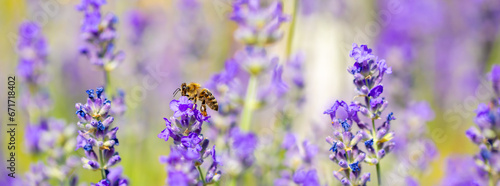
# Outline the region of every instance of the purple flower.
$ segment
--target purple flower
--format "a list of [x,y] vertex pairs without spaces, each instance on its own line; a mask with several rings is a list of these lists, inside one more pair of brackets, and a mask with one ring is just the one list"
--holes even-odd
[[168,176],[169,174],[168,185],[189,186],[190,180],[188,179],[190,179],[187,175],[180,171],[169,171]]
[[278,62],[278,58],[276,57],[270,57],[265,49],[266,48],[262,48],[256,47],[248,46],[243,50],[239,51],[235,54],[234,59],[251,75],[260,75],[264,72],[267,72],[268,69],[274,67]]
[[435,115],[433,111],[428,102],[424,101],[420,101],[422,102],[417,102],[412,104],[408,109],[411,115],[415,115],[417,117],[421,119],[425,122],[426,121],[430,121],[434,119]]
[[376,98],[382,94],[383,90],[383,86],[382,85],[378,85],[372,89],[371,90],[369,94],[367,95],[373,98]]
[[[95,91],[91,88],[85,92],[88,94],[87,103],[84,104],[78,103],[74,106],[77,109],[76,114],[80,121],[76,124],[81,128],[77,137],[76,150],[83,147],[87,158],[82,158],[83,167],[87,169],[96,170],[100,169],[103,175],[109,176],[109,172],[107,170],[121,161],[121,157],[115,151],[114,147],[119,144],[116,134],[118,127],[112,127],[112,125],[114,118],[108,114],[111,107],[111,102],[106,97],[104,93],[104,88],[98,87]],[[102,180],[96,185],[103,184],[119,184],[113,180]],[[97,147],[100,153],[104,154],[104,156],[98,156],[93,147]],[[126,185],[126,181],[124,181],[122,185]]]
[[[170,107],[174,112],[174,116],[170,117],[170,120],[165,118],[166,128],[157,136],[161,139],[168,141],[168,139],[173,138],[174,144],[170,146],[170,152],[169,156],[164,156],[160,157],[160,162],[168,164],[167,167],[167,172],[168,176],[167,183],[170,185],[197,185],[203,183],[211,184],[220,180],[221,173],[217,168],[220,162],[216,156],[215,147],[214,145],[212,149],[208,148],[209,140],[203,137],[202,130],[202,124],[207,121],[210,116],[203,116],[191,100],[184,96],[183,96],[178,100],[172,100],[170,103]],[[212,163],[206,173],[205,181],[198,179],[201,169],[199,168],[205,161],[207,157],[212,157]]]
[[113,102],[113,106],[110,110],[110,114],[117,116],[120,116],[124,114],[127,109],[127,107],[125,101],[125,93],[123,90],[119,89],[117,91],[117,95],[114,95],[111,100]]
[[40,142],[41,133],[46,130],[42,126],[38,125],[27,125],[25,131],[25,137],[26,141],[25,142],[27,147],[29,151],[35,153],[40,151],[40,146],[39,142]]
[[[192,132],[199,134],[201,133],[203,123],[208,121],[211,116],[204,116],[199,110],[195,109],[196,105],[193,104],[191,100],[184,96],[183,96],[178,100],[172,100],[170,103],[170,107],[174,112],[174,116],[169,119],[165,118],[164,119],[166,123],[166,128],[159,133],[157,137],[166,141],[171,137],[174,141],[175,144],[179,144],[183,138]],[[180,117],[180,119],[176,118]]]
[[236,152],[236,156],[240,157],[245,158],[252,156],[257,146],[257,142],[258,142],[257,136],[253,133],[249,132],[248,133],[240,131],[238,128],[234,128],[231,132],[231,137],[233,140],[232,146]]
[[283,70],[283,66],[279,65],[276,65],[275,69],[273,71],[272,75],[272,79],[271,83],[270,88],[275,89],[276,95],[277,97],[281,97],[282,96],[287,92],[289,87],[288,86],[283,80],[282,78]]
[[138,10],[133,10],[128,13],[128,22],[132,31],[130,38],[133,44],[137,45],[140,44],[146,28],[150,23],[150,21],[148,17],[145,13]]
[[349,113],[349,106],[345,102],[341,100],[337,100],[332,107],[324,112],[323,114],[329,114],[332,120],[337,119],[343,120],[348,119]]
[[31,184],[35,184],[42,185],[47,184],[48,186],[49,178],[50,178],[47,172],[48,167],[42,162],[35,162],[37,163],[32,163],[30,166],[30,170],[25,175],[25,182],[27,182],[28,183],[23,183],[20,185]]
[[184,145],[184,147],[190,148],[194,148],[199,150],[197,151],[201,150],[201,146],[199,145],[203,138],[202,136],[198,136],[198,134],[193,132],[192,132],[187,136],[183,136],[181,140],[182,145]]
[[303,68],[303,64],[305,60],[305,57],[303,53],[297,53],[292,56],[287,64],[287,65],[291,67],[290,70],[291,70],[293,75],[292,80],[295,85],[300,88],[304,88],[304,81]]
[[348,72],[354,76],[354,83],[361,97],[362,96],[368,96],[374,98],[379,97],[383,90],[381,83],[385,74],[389,74],[393,72],[390,66],[389,68],[384,60],[379,60],[378,57],[373,55],[371,50],[366,45],[362,45],[358,47],[357,44],[353,44],[353,48],[349,56],[356,60],[355,61],[354,65],[348,68]]
[[273,2],[266,8],[261,8],[259,3],[255,1],[241,1],[239,2],[233,2],[233,8],[234,10],[231,16],[231,19],[236,22],[239,26],[234,35],[237,40],[248,45],[258,45],[260,46],[273,43],[282,38],[283,34],[279,29],[282,23],[288,20],[288,16],[283,14],[283,7],[282,3],[277,1]]
[[[394,114],[390,113],[386,117],[382,116],[382,112],[387,108],[388,103],[382,95],[384,89],[381,83],[384,75],[392,73],[392,69],[386,65],[385,60],[379,60],[378,57],[372,54],[372,50],[365,45],[358,46],[357,44],[353,44],[353,48],[349,56],[355,60],[354,65],[347,70],[352,74],[354,79],[353,83],[356,87],[358,91],[358,97],[362,97],[364,102],[360,102],[354,101],[349,105],[343,101],[336,101],[332,107],[324,112],[324,114],[329,114],[332,121],[332,126],[334,130],[333,136],[326,137],[326,141],[330,144],[330,159],[339,165],[343,169],[334,172],[334,176],[340,181],[342,185],[365,185],[370,179],[370,173],[362,174],[362,161],[378,167],[380,161],[383,157],[394,149],[395,143],[392,141],[394,137],[394,132],[389,132],[391,121],[395,120]],[[361,151],[356,144],[362,141],[365,145],[367,153]],[[360,130],[353,134],[353,124],[357,124]],[[361,112],[367,119],[360,119],[356,113]],[[376,121],[383,121],[377,127]],[[369,124],[364,122],[372,120]]]
[[43,75],[42,71],[47,62],[46,59],[48,47],[45,39],[42,34],[41,29],[39,25],[33,22],[23,22],[19,28],[19,39],[17,45],[17,49],[19,56],[19,61],[17,69],[18,74],[22,79],[24,81],[29,83],[36,84],[40,83],[41,79]]
[[110,186],[110,184],[109,180],[103,179],[104,180],[100,180],[98,183],[94,184],[92,183],[89,185],[94,186]]
[[110,185],[113,185],[124,186],[128,185],[128,180],[122,176],[123,170],[124,169],[120,166],[112,168],[111,169],[110,167],[109,172],[107,175],[107,179],[110,183]]
[[117,23],[117,17],[110,13],[102,17],[100,10],[101,5],[107,4],[105,0],[82,0],[81,2],[77,7],[78,10],[84,13],[84,17],[81,28],[82,34],[82,38],[85,42],[83,46],[81,47],[80,52],[88,58],[92,64],[96,65],[107,71],[110,71],[116,68],[124,59],[124,53],[121,51],[115,52],[114,40],[116,36],[115,24]]
[[284,138],[281,146],[283,146],[281,147],[287,150],[289,150],[293,148],[297,147],[297,144],[295,135],[291,133],[287,133]]
[[446,172],[445,176],[441,182],[441,185],[447,186],[466,185],[476,186],[483,185],[487,185],[487,181],[486,181],[479,171],[473,159],[469,157],[449,157],[446,163]]
[[497,64],[493,65],[491,72],[489,75],[490,78],[492,82],[493,86],[493,88],[498,98],[500,95],[500,65],[495,65]]
[[293,176],[293,181],[297,184],[299,184],[305,186],[318,186],[320,185],[319,180],[317,173],[318,172],[314,169],[307,171],[303,169],[298,169]]
[[[372,53],[372,49],[368,48],[367,45],[360,45],[359,48],[357,44],[353,44],[353,48],[349,55],[352,58],[356,60],[356,62],[360,63],[365,62],[369,60],[371,60],[375,57]],[[356,72],[366,71],[370,69],[362,69],[361,70],[362,66],[358,66]]]
[[[474,120],[478,128],[472,127],[466,131],[466,136],[473,142],[479,146],[479,152],[475,155],[474,160],[475,158],[476,167],[481,174],[485,172],[494,171],[500,169],[498,165],[498,147],[492,144],[498,143],[498,134],[493,131],[498,131],[498,127],[500,123],[500,106],[498,101],[500,95],[496,92],[497,93],[491,100],[488,104],[479,104],[475,114],[477,114]],[[492,71],[490,75],[492,81],[498,81],[497,77],[494,77],[497,72],[499,67],[494,66]],[[484,176],[484,180],[488,179],[492,180],[490,173],[488,176]],[[493,88],[497,88],[497,82],[493,82]]]
[[303,143],[303,147],[305,152],[304,159],[305,162],[311,163],[313,160],[315,156],[318,152],[318,147],[312,144],[307,141],[304,141]]
[[187,98],[189,97],[183,96],[178,100],[172,100],[170,103],[170,107],[173,112],[174,110],[174,117],[184,117],[193,116],[194,114],[193,109],[193,105],[194,105],[192,101]]

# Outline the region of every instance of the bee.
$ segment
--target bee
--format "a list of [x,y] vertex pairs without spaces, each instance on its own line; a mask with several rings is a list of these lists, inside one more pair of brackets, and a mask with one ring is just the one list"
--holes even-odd
[[174,92],[174,97],[179,91],[181,92],[181,96],[186,96],[195,103],[199,100],[202,102],[200,109],[200,110],[204,116],[207,116],[206,107],[206,105],[213,110],[218,111],[218,105],[217,101],[213,95],[208,89],[204,88],[202,88],[200,84],[195,83],[191,83],[187,84],[186,83],[182,83],[181,87],[176,89]]

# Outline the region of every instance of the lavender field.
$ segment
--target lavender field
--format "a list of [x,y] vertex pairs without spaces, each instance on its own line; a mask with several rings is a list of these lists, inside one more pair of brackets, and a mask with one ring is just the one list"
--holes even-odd
[[473,185],[500,185],[500,0],[386,0],[364,1],[330,0],[5,0],[0,2],[0,105],[0,168],[0,185],[93,185],[104,186],[147,185],[204,186],[271,185],[282,186],[303,185],[307,186],[328,185],[356,186],[421,185],[466,186]]

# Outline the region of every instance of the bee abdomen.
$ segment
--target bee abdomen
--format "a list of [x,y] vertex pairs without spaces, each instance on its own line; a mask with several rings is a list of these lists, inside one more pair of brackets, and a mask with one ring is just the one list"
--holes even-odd
[[218,111],[218,104],[215,100],[215,102],[211,102],[210,104],[207,105],[213,110]]

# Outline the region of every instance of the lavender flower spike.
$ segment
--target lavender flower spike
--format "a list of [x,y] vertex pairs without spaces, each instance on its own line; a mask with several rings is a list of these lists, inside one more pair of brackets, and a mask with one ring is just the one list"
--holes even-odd
[[481,175],[485,175],[487,173],[488,176],[483,176],[481,180],[477,181],[486,183],[486,178],[488,178],[489,185],[497,185],[499,181],[495,175],[500,174],[500,167],[497,162],[500,154],[499,152],[500,148],[498,144],[500,144],[500,136],[497,131],[499,130],[498,123],[500,116],[500,94],[499,90],[500,82],[500,65],[494,65],[490,74],[492,85],[495,95],[488,104],[479,104],[476,114],[477,114],[474,120],[477,126],[478,127],[472,127],[466,131],[466,136],[474,143],[479,146],[479,153],[474,156],[478,171]]
[[110,71],[116,68],[124,59],[124,54],[122,51],[114,52],[115,47],[114,42],[117,34],[115,29],[115,25],[118,21],[117,17],[109,12],[104,18],[101,14],[100,9],[102,5],[106,4],[106,0],[82,0],[80,4],[77,6],[77,10],[84,12],[84,19],[81,27],[82,35],[82,39],[85,43],[80,50],[90,61],[93,64],[102,68],[107,71]]
[[337,163],[341,168],[333,174],[343,185],[365,185],[370,177],[369,173],[362,174],[362,162],[365,161],[366,154],[360,150],[357,146],[361,139],[364,139],[367,134],[362,131],[358,131],[355,135],[351,132],[352,130],[353,119],[357,118],[357,107],[349,107],[344,101],[337,101],[331,109],[325,111],[325,114],[330,114],[334,131],[333,135],[326,138],[331,147],[328,151],[331,151],[330,158],[333,162]]
[[283,4],[279,1],[275,1],[266,8],[260,8],[260,0],[251,0],[249,1],[234,1],[233,6],[234,11],[231,16],[232,20],[238,23],[239,26],[234,35],[236,39],[247,45],[252,45],[261,46],[273,43],[277,41],[283,37],[283,33],[279,29],[279,28],[283,22],[288,21],[289,17],[283,14]]
[[22,79],[24,81],[32,84],[36,84],[40,83],[43,68],[47,63],[46,59],[48,47],[45,39],[41,32],[41,29],[39,25],[33,22],[25,22],[20,25],[19,30],[19,38],[17,48],[20,57],[18,68],[17,70],[19,75]]
[[[362,176],[360,174],[362,162],[375,165],[377,169],[378,185],[381,185],[380,160],[387,154],[392,151],[395,145],[393,141],[394,133],[390,131],[390,127],[391,121],[396,120],[392,112],[386,115],[382,114],[389,104],[382,95],[384,90],[382,83],[384,75],[392,73],[392,69],[386,65],[385,60],[379,60],[378,57],[372,54],[372,50],[365,45],[358,46],[357,44],[353,44],[353,48],[349,56],[355,60],[353,67],[348,67],[348,72],[354,76],[354,84],[358,93],[357,97],[363,98],[364,103],[355,101],[349,104],[343,101],[336,101],[334,105],[323,113],[329,115],[332,121],[332,125],[335,131],[333,137],[328,137],[327,140],[331,145],[330,151],[332,151],[330,158],[341,166],[341,169],[333,174],[344,185],[365,185],[370,179],[369,173]],[[357,145],[360,142],[364,143],[367,153],[360,151]],[[371,120],[371,125],[358,117],[359,112],[369,120]],[[351,132],[355,123],[359,129],[355,135]],[[381,119],[381,124],[375,123]],[[345,176],[341,174],[343,172]]]
[[76,150],[83,148],[87,157],[82,157],[83,167],[92,170],[100,170],[102,178],[96,185],[122,185],[127,185],[127,180],[122,178],[118,179],[110,179],[110,177],[116,178],[117,176],[111,176],[113,172],[109,169],[120,162],[121,158],[115,150],[115,146],[119,145],[119,141],[116,134],[118,127],[111,127],[114,119],[109,113],[111,106],[111,101],[106,98],[104,94],[104,88],[100,87],[95,90],[90,89],[85,92],[88,94],[87,103],[83,104],[79,103],[76,104],[76,114],[80,121],[77,124],[81,129],[77,138]]
[[[220,181],[221,173],[218,168],[221,163],[216,154],[215,146],[209,149],[209,140],[203,137],[201,133],[203,123],[208,120],[211,116],[205,116],[197,109],[197,105],[183,95],[179,100],[171,100],[170,107],[174,114],[170,119],[164,118],[166,124],[166,128],[158,134],[158,137],[166,141],[172,139],[174,144],[170,147],[171,150],[169,156],[164,156],[160,157],[160,162],[168,164],[167,168],[168,178],[166,182],[169,185],[202,185],[210,184]],[[207,159],[211,159],[212,162],[207,171],[204,177],[200,167]]]

